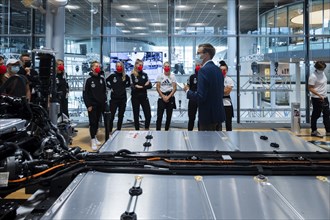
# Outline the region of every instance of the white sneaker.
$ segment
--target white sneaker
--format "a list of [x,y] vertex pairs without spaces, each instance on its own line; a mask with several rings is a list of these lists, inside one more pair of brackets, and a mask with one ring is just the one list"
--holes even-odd
[[102,143],[98,140],[96,136],[95,137],[95,142],[97,145],[101,145]]
[[94,138],[95,139],[91,139],[91,146],[92,150],[96,151],[98,148],[98,147],[96,143],[96,139]]

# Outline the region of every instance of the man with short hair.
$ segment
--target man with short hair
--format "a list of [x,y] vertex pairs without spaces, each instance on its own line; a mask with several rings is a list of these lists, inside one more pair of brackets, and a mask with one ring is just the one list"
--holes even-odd
[[68,102],[69,86],[66,79],[65,75],[64,60],[60,59],[57,59],[56,62],[56,79],[57,91],[59,94],[58,99],[59,97],[60,111],[61,115],[64,114],[68,117],[69,117],[68,106]]
[[330,114],[329,105],[329,101],[327,95],[327,78],[324,72],[326,66],[325,62],[321,61],[317,61],[314,66],[315,71],[310,74],[308,82],[308,88],[310,92],[313,109],[311,117],[311,136],[322,137],[324,136],[317,131],[317,121],[319,117],[323,114],[323,121],[326,132],[326,136],[330,136],[330,120],[329,118]]
[[40,85],[39,75],[38,72],[33,69],[31,59],[30,54],[26,53],[22,53],[20,57],[20,64],[21,66],[18,72],[18,74],[25,76],[28,80],[30,85],[31,98],[31,102],[36,102],[38,98],[37,91],[37,86]]
[[198,46],[197,54],[196,59],[196,63],[201,63],[202,66],[198,73],[198,86],[196,92],[191,91],[187,85],[184,88],[187,94],[187,99],[197,100],[198,104],[199,131],[216,131],[221,127],[221,123],[225,121],[225,112],[223,104],[224,88],[224,78],[218,66],[216,66],[212,60],[216,52],[214,47],[210,44],[206,43]]
[[4,93],[11,96],[18,97],[26,97],[29,101],[31,97],[29,83],[26,77],[18,74],[16,73],[18,72],[20,67],[19,64],[19,60],[13,59],[8,59],[6,63],[7,69],[7,73],[9,77],[1,87],[0,92],[0,93]]

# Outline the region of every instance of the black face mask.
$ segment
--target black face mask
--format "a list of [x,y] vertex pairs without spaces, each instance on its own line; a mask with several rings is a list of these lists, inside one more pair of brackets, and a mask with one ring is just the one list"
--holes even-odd
[[25,67],[31,67],[31,61],[26,61],[24,64]]

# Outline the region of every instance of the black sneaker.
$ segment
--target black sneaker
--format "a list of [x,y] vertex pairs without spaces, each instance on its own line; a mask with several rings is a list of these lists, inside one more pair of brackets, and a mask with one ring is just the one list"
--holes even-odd
[[323,135],[316,130],[311,132],[311,136],[313,136],[323,138]]

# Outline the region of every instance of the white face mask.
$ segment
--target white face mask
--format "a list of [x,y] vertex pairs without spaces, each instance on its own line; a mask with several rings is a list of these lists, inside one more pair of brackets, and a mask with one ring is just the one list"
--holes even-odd
[[199,64],[201,64],[203,60],[202,57],[201,59],[202,54],[197,54],[195,58],[195,62]]
[[18,66],[12,66],[11,68],[11,72],[16,74],[19,70],[21,68]]

